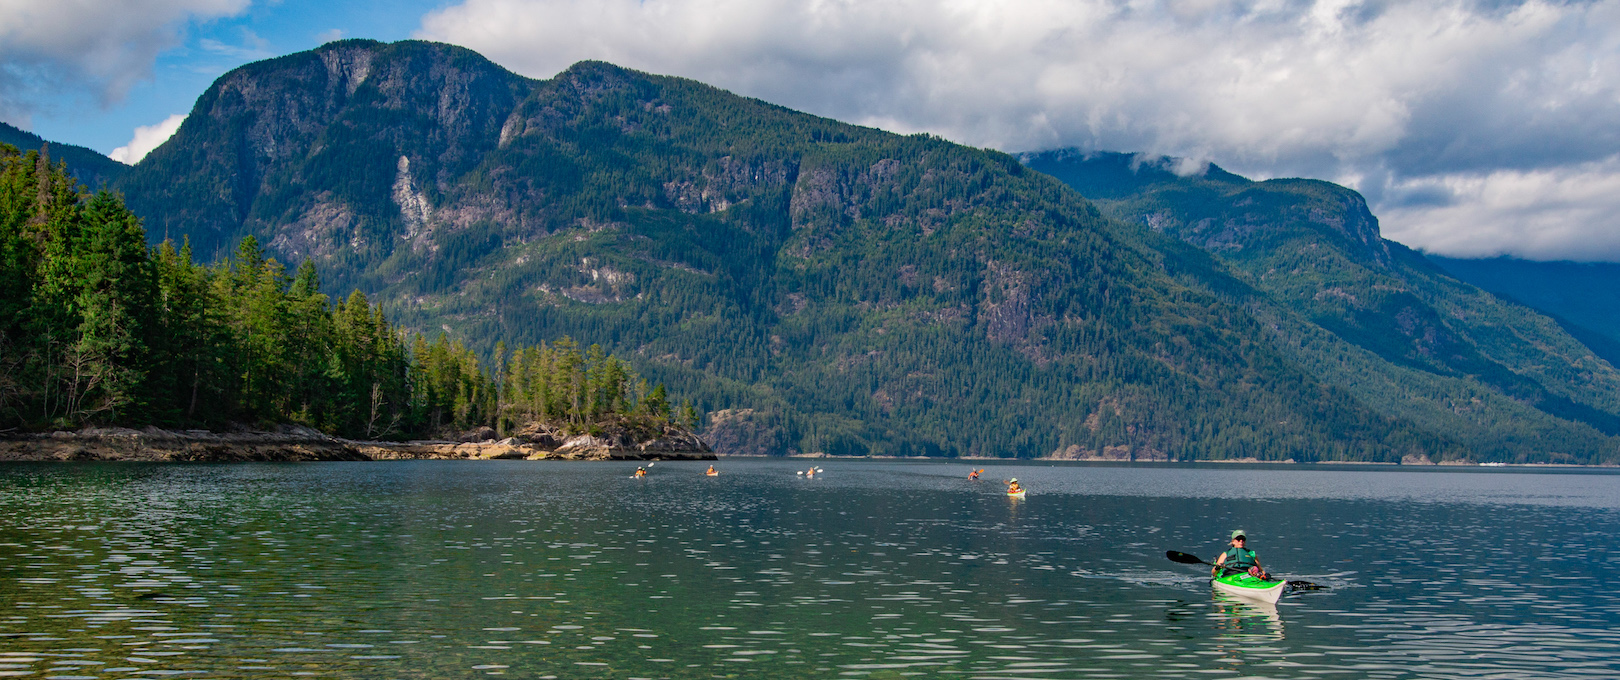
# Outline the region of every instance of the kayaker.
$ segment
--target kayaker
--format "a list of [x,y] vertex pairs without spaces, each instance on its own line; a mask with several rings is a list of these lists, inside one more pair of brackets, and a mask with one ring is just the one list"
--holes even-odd
[[970,472],[969,479],[975,481],[979,479],[983,469],[978,469]]
[[638,478],[647,476],[647,471],[645,467],[638,467],[633,475]]
[[712,464],[705,470],[705,474],[710,476],[714,476],[718,474],[718,472]]
[[814,467],[806,471],[805,475],[807,478],[815,476],[816,471]]
[[1023,489],[1015,477],[1008,482],[1007,494],[1014,494],[1024,490]]
[[1235,571],[1246,572],[1258,578],[1267,579],[1267,575],[1261,566],[1256,553],[1246,547],[1246,535],[1243,530],[1239,529],[1232,532],[1230,540],[1231,548],[1217,557],[1212,570],[1212,576],[1217,577],[1228,571]]

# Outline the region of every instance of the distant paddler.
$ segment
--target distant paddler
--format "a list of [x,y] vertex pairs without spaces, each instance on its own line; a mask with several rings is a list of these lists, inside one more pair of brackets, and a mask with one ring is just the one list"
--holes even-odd
[[1008,481],[1007,495],[1012,498],[1023,498],[1026,494],[1026,489],[1020,485],[1016,478],[1013,478]]
[[718,476],[719,473],[713,465],[711,464],[704,473],[707,476]]
[[970,471],[968,478],[971,481],[975,481],[979,480],[982,473],[985,469],[977,469]]
[[638,478],[643,478],[647,476],[648,472],[646,467],[638,466],[633,475],[633,477]]
[[820,468],[813,467],[808,470],[795,472],[796,474],[808,478],[813,478],[817,473],[825,471]]

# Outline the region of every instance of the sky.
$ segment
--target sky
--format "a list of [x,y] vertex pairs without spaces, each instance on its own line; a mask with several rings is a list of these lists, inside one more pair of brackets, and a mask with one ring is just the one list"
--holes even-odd
[[314,47],[337,37],[438,40],[468,47],[521,74],[544,79],[581,59],[600,59],[649,72],[685,76],[796,109],[898,132],[931,132],[961,143],[1016,152],[1062,147],[1161,154],[1214,163],[1250,178],[1311,177],[1343,183],[1366,195],[1388,238],[1431,252],[1455,256],[1620,261],[1620,2],[1308,0],[408,0],[400,2],[284,0],[0,0],[0,118],[51,140],[84,145],[132,163],[168,136],[213,79],[239,64]]

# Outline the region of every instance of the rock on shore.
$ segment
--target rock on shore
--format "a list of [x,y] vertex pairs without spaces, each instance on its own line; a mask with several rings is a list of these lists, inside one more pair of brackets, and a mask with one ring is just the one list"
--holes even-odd
[[717,457],[702,439],[683,429],[671,427],[649,439],[641,440],[623,434],[563,436],[559,433],[536,431],[496,441],[492,431],[462,438],[472,441],[427,441],[393,442],[359,441],[329,436],[307,427],[289,425],[267,430],[216,432],[200,430],[172,431],[151,427],[140,430],[124,428],[87,428],[82,431],[0,435],[0,461],[136,461],[159,462],[337,461],[443,459],[614,460],[712,460]]

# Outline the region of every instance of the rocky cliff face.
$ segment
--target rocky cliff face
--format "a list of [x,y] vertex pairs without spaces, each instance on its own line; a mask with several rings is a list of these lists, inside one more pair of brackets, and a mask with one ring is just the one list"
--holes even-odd
[[[428,43],[347,41],[237,69],[211,87],[178,133],[118,183],[154,234],[190,235],[204,257],[251,233],[282,261],[315,260],[329,288],[362,287],[407,329],[452,334],[478,347],[572,337],[599,343],[708,411],[750,415],[716,422],[717,442],[760,453],[1041,456],[1054,451],[1155,451],[1173,459],[1243,457],[1308,460],[1324,455],[1396,460],[1413,450],[1457,456],[1450,435],[1372,410],[1268,340],[1268,320],[1219,293],[1251,262],[1220,263],[1152,233],[1172,231],[1224,255],[1259,253],[1299,232],[1345,244],[1344,256],[1370,272],[1390,257],[1365,206],[1318,183],[1267,193],[1210,167],[1203,174],[1216,209],[1115,222],[1065,186],[1003,154],[959,146],[925,135],[901,136],[806,115],[690,82],[585,61],[544,82],[519,78],[462,49]],[[1400,322],[1442,354],[1447,346],[1434,317],[1415,312]],[[1346,299],[1327,292],[1322,309]]]
[[172,141],[151,154],[120,184],[132,207],[147,218],[149,233],[190,234],[199,253],[212,253],[248,233],[263,234],[285,258],[330,260],[355,251],[386,255],[400,236],[399,223],[408,225],[405,241],[422,235],[430,221],[430,196],[475,167],[498,143],[502,121],[533,84],[467,50],[440,44],[408,42],[391,45],[352,39],[330,44],[320,49],[245,66],[223,76],[201,97]]

